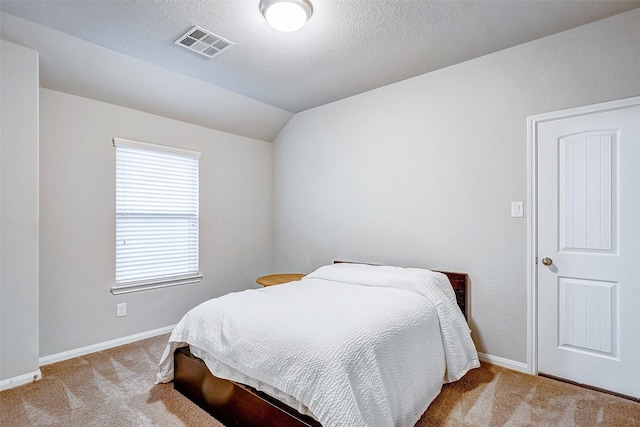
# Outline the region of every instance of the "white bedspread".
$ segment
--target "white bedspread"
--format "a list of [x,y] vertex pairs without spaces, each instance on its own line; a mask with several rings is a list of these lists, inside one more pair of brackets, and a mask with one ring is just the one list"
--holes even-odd
[[339,426],[413,426],[439,392],[443,383],[460,379],[469,369],[479,366],[477,354],[469,335],[469,329],[457,305],[446,276],[426,270],[366,266],[354,264],[337,264],[323,267],[298,282],[229,294],[203,303],[187,313],[174,329],[160,364],[158,381],[167,382],[173,379],[173,353],[176,348],[189,344],[194,354],[203,359],[214,375],[247,384],[291,404],[289,397],[301,403],[296,407],[304,412],[306,407],[324,427]]

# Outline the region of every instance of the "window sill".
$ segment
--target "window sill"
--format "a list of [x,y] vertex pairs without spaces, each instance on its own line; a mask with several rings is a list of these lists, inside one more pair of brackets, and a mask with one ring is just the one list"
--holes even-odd
[[193,284],[201,282],[203,277],[202,275],[196,275],[192,276],[152,281],[147,281],[133,282],[126,284],[116,285],[111,288],[111,292],[113,295],[117,295],[153,289],[156,289],[181,285]]

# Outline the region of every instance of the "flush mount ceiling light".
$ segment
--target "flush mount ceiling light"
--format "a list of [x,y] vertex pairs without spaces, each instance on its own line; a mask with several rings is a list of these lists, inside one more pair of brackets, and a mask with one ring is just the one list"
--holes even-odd
[[312,4],[307,0],[261,0],[259,7],[261,12],[269,24],[274,28],[280,31],[287,32],[291,32],[296,31],[303,27],[306,22],[311,16],[313,12]]

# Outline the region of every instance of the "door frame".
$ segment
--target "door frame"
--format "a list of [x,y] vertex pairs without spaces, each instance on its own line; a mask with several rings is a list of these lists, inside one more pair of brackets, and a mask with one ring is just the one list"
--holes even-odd
[[538,255],[537,248],[538,239],[537,214],[537,170],[538,136],[537,129],[539,124],[544,122],[581,116],[590,114],[640,106],[640,96],[639,96],[585,106],[555,111],[527,117],[527,204],[526,208],[527,216],[527,341],[528,345],[527,352],[527,367],[529,374],[538,375],[537,318],[538,301],[537,296],[538,285],[537,268],[537,259]]

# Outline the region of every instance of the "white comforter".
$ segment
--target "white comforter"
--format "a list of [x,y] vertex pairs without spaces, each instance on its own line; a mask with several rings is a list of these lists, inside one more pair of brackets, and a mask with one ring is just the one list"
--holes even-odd
[[458,380],[470,369],[479,366],[476,350],[471,340],[466,322],[455,302],[455,297],[446,276],[426,270],[394,267],[378,267],[355,264],[335,264],[318,269],[298,282],[229,294],[203,303],[187,313],[174,329],[160,364],[158,381],[167,382],[173,380],[173,351],[180,346],[190,345],[193,354],[203,359],[214,375],[247,384],[274,396],[304,412],[310,413],[326,427],[337,426],[358,427],[413,426],[440,391],[443,383]]

